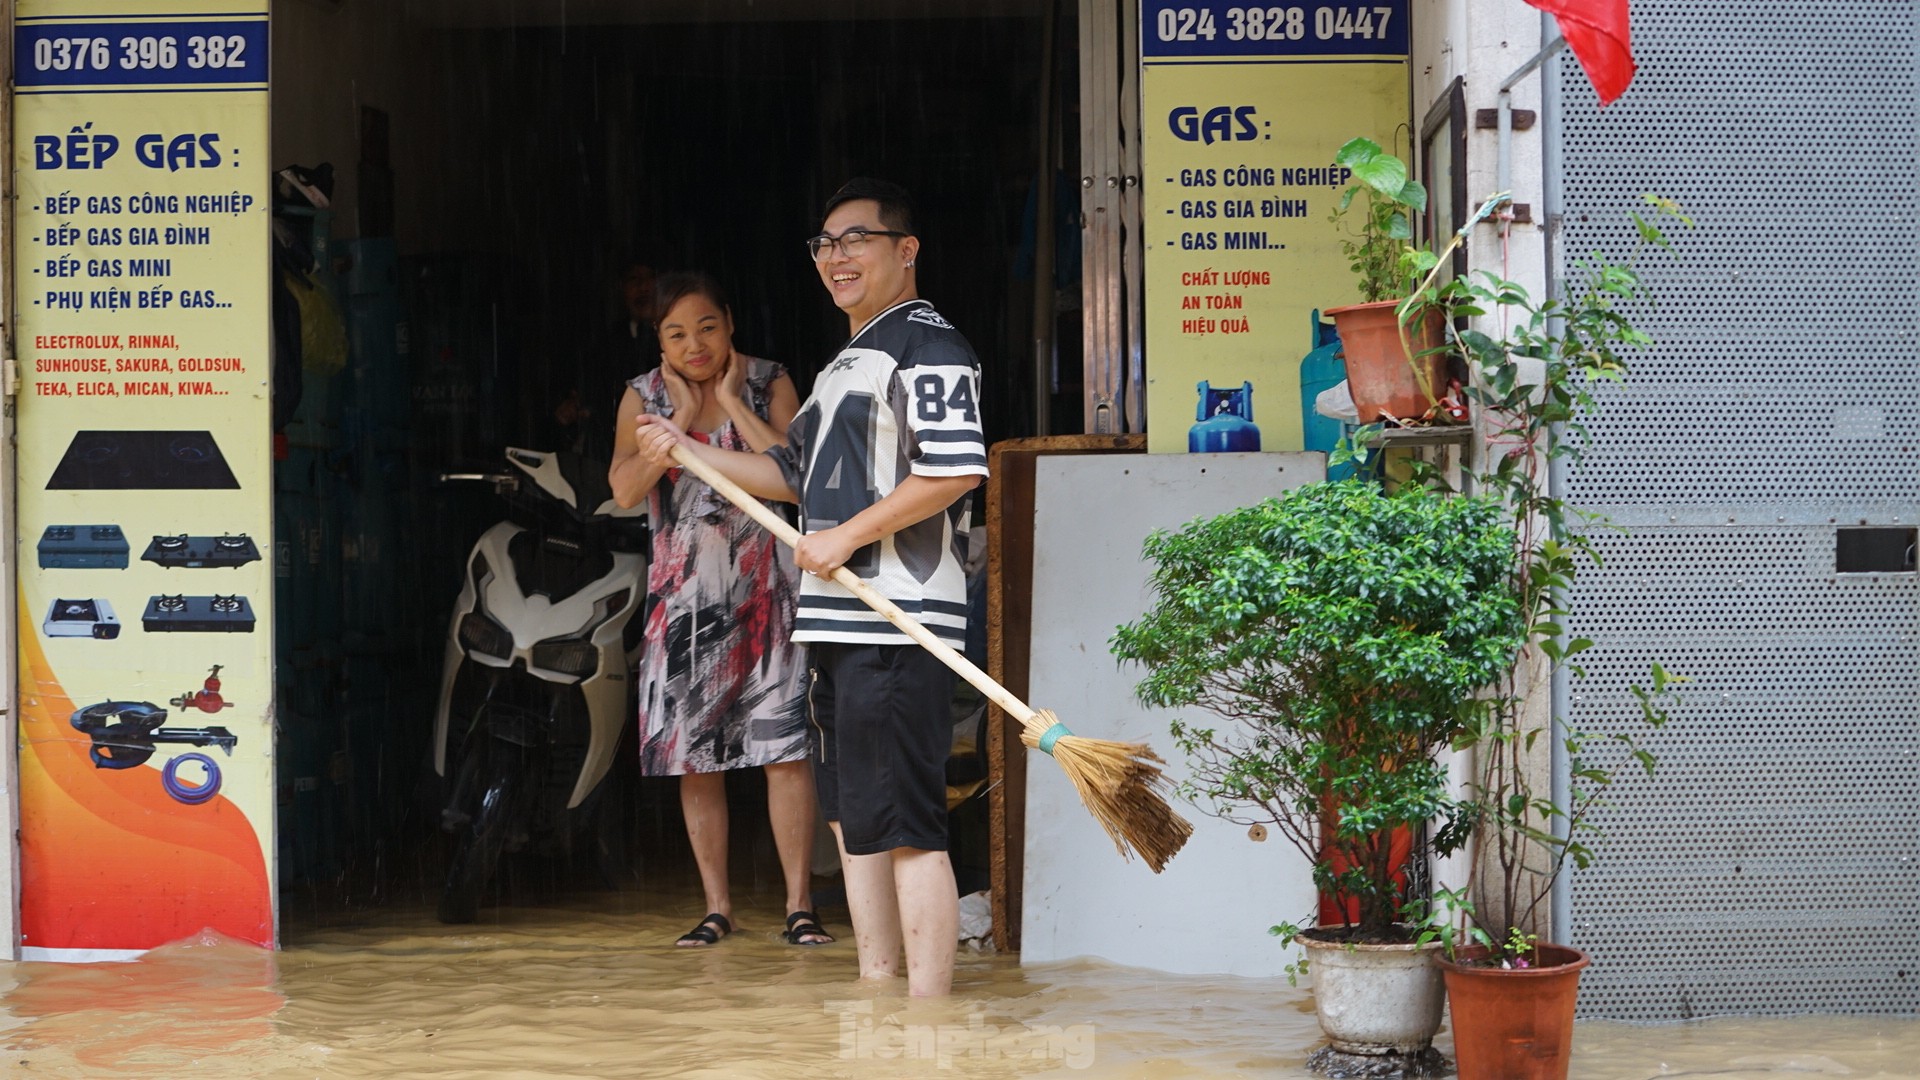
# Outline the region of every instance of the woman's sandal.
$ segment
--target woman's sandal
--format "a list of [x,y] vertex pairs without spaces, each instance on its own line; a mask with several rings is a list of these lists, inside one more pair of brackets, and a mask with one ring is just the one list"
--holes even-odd
[[[786,921],[786,929],[783,936],[789,944],[799,946],[815,946],[833,943],[835,939],[826,932],[818,920],[817,913],[801,910],[790,914]],[[817,940],[803,940],[811,937]]]
[[730,934],[733,929],[731,922],[725,915],[716,912],[707,914],[694,929],[678,938],[675,944],[679,947],[694,947],[714,945],[722,938]]

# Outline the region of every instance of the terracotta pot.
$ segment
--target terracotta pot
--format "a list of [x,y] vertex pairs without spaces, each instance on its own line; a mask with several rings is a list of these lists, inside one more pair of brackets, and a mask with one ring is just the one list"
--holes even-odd
[[1383,419],[1416,420],[1427,418],[1447,391],[1446,353],[1418,354],[1444,344],[1444,320],[1439,309],[1430,309],[1408,329],[1412,345],[1412,358],[1402,341],[1395,311],[1398,301],[1382,301],[1327,309],[1325,314],[1334,319],[1344,355],[1349,387],[1361,424]]
[[1523,969],[1474,966],[1489,950],[1478,946],[1459,950],[1455,961],[1435,960],[1444,976],[1451,1012],[1457,1070],[1460,1080],[1567,1080],[1580,971],[1590,963],[1586,953],[1569,947],[1539,944],[1535,966]]
[[1338,939],[1317,937],[1322,931],[1309,931],[1297,940],[1308,951],[1317,1018],[1334,1049],[1343,1053],[1369,1055],[1417,1053],[1427,1048],[1440,1027],[1445,991],[1434,963],[1440,944],[1359,944],[1350,947]]

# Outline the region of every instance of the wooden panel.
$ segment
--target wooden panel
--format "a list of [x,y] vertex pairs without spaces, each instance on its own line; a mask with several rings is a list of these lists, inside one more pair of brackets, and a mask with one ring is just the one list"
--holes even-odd
[[[988,673],[1016,696],[1026,700],[1030,651],[1035,459],[1045,454],[1145,453],[1145,435],[1091,435],[1077,434],[1003,441],[989,448],[990,478],[987,485],[988,571]],[[1000,951],[1018,951],[1025,828],[1027,750],[1019,741],[1019,724],[991,704],[988,737],[990,832],[990,865],[994,943]]]

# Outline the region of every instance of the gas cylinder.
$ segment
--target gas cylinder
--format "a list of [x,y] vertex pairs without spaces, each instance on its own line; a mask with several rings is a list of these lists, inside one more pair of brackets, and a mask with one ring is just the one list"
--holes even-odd
[[1208,381],[1198,382],[1197,422],[1189,430],[1189,452],[1255,452],[1261,449],[1259,428],[1252,422],[1252,385],[1246,381],[1238,389],[1213,389]]
[[[1322,321],[1319,310],[1314,310],[1310,317],[1310,340],[1313,346],[1300,363],[1303,448],[1309,451],[1331,452],[1345,434],[1340,420],[1318,414],[1315,409],[1316,399],[1320,393],[1337,385],[1346,379],[1346,366],[1341,353],[1341,341],[1332,323]],[[1355,474],[1355,466],[1350,462],[1328,467],[1328,480],[1344,479]]]

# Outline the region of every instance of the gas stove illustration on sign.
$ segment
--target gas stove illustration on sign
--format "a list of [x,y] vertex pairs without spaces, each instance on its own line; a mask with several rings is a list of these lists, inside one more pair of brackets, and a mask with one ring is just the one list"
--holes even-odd
[[47,490],[189,490],[236,489],[240,486],[211,432],[170,430],[88,430],[76,432],[67,450],[46,484]]
[[42,626],[44,634],[48,637],[77,637],[99,639],[113,639],[118,637],[121,626],[109,602],[104,599],[74,599],[56,598],[51,604]]
[[142,618],[142,628],[149,633],[172,632],[254,632],[255,616],[246,597],[235,595],[190,596],[161,594],[150,598]]
[[184,534],[174,535],[155,535],[141,558],[166,568],[235,568],[261,558],[257,546],[247,534],[195,537]]
[[50,525],[45,528],[37,546],[39,567],[43,569],[127,568],[130,549],[126,538],[119,526],[111,524],[94,525]]
[[163,728],[168,712],[148,702],[105,701],[76,710],[70,717],[70,725],[90,738],[89,755],[96,768],[114,770],[134,768],[151,758],[160,743],[184,744],[196,747],[218,747],[231,757],[238,738],[226,727],[186,728]]

